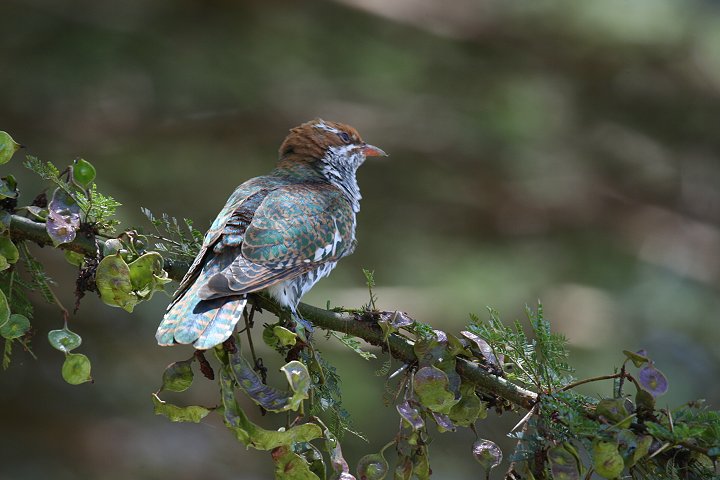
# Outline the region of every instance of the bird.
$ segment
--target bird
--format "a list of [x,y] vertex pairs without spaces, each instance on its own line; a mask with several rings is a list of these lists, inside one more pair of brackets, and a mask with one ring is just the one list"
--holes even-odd
[[313,329],[296,310],[300,299],[322,278],[330,274],[340,259],[353,253],[356,245],[355,232],[361,197],[355,173],[368,157],[387,156],[383,150],[363,141],[356,129],[348,125],[317,118],[291,129],[280,148],[278,164],[270,174],[253,178],[239,185],[230,196],[205,235],[201,248],[175,293],[156,332],[158,345],[191,344],[198,350],[205,350],[222,343],[231,336],[247,304],[248,294],[265,291],[288,311],[302,334]]

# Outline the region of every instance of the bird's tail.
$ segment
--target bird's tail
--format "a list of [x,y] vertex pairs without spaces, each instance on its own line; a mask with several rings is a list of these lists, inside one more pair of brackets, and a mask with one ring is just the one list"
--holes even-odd
[[201,300],[197,294],[202,282],[196,282],[173,304],[165,315],[156,333],[156,338],[159,345],[171,345],[175,343],[188,344],[192,343],[197,349],[208,349],[225,341],[232,333],[236,324],[242,315],[247,299],[245,295],[232,296],[207,300]]

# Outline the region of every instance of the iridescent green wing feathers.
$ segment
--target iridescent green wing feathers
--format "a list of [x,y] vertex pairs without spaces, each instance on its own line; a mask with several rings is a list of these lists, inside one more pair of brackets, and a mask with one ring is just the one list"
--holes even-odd
[[[199,295],[204,300],[254,292],[299,275],[315,268],[320,264],[338,259],[352,252],[354,231],[354,215],[348,202],[338,189],[328,184],[291,184],[273,190],[263,198],[244,234],[240,250],[232,263],[209,278]],[[216,245],[223,245],[224,239],[220,239]]]
[[336,187],[326,184],[311,184],[307,185],[291,185],[274,191],[266,197],[256,212],[251,224],[247,228],[242,246],[242,254],[248,261],[271,268],[283,268],[321,263],[338,259],[351,252],[354,233],[354,216],[349,203]]

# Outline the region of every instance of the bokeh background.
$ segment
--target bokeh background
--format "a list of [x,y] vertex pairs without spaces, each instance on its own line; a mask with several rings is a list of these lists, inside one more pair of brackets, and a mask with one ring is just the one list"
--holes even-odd
[[[391,153],[388,159],[368,161],[358,174],[364,197],[358,228],[359,249],[305,298],[309,303],[357,306],[367,301],[361,267],[375,270],[380,308],[405,310],[418,319],[457,333],[473,312],[485,317],[485,306],[496,307],[507,321],[523,317],[524,306],[541,299],[555,329],[568,336],[578,377],[609,373],[623,361],[622,350],[645,348],[670,379],[669,406],[700,397],[720,409],[720,99],[720,4],[708,1],[678,0],[578,2],[572,1],[407,0],[271,1],[98,1],[3,0],[0,34],[0,129],[7,130],[33,154],[62,166],[82,156],[96,165],[100,189],[121,201],[124,226],[147,226],[139,206],[193,220],[204,231],[236,184],[272,169],[279,144],[290,127],[317,116],[353,124],[367,140]],[[0,374],[0,479],[116,479],[271,478],[272,466],[267,454],[245,450],[218,421],[176,425],[152,414],[151,396],[167,363],[190,356],[189,348],[157,348],[153,335],[167,300],[158,296],[129,315],[88,296],[70,326],[85,338],[80,351],[92,358],[95,383],[72,388],[60,379],[61,355],[46,344],[46,332],[62,325],[60,313],[38,302],[34,348],[37,362],[17,347],[11,369]],[[373,375],[383,360],[368,363],[332,342],[320,342],[343,376],[345,404],[370,443],[347,437],[344,450],[350,463],[387,442],[398,423],[394,409],[382,406],[383,380]],[[478,478],[479,472],[469,451],[474,436],[468,432],[435,436],[431,457],[435,477],[444,479]],[[71,305],[74,270],[53,251],[35,249],[57,281],[60,298]],[[509,455],[512,443],[503,436],[518,418],[508,414],[479,425],[481,435],[496,439]],[[3,169],[18,176],[26,204],[44,187],[16,159]],[[215,384],[200,379],[183,401],[215,404]],[[585,393],[609,394],[611,384],[592,384]],[[266,351],[266,363],[279,365]]]

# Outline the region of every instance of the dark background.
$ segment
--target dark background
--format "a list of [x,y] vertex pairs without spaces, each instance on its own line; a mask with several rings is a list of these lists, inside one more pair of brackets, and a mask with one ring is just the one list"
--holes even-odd
[[[124,203],[119,213],[125,227],[147,225],[138,207],[190,218],[204,231],[237,183],[270,170],[288,128],[317,116],[354,125],[367,141],[388,151],[390,158],[368,161],[358,173],[364,198],[358,228],[359,249],[304,299],[310,303],[358,306],[368,301],[361,267],[375,270],[379,308],[402,310],[437,327],[458,333],[473,312],[486,319],[485,306],[496,307],[507,321],[522,317],[524,306],[541,299],[554,328],[569,337],[578,378],[609,373],[623,361],[622,350],[645,348],[670,379],[670,393],[661,401],[673,406],[701,396],[720,409],[720,297],[720,20],[717,3],[682,0],[575,2],[348,0],[335,2],[123,1],[4,0],[0,19],[0,127],[28,147],[27,152],[62,166],[81,156],[97,166],[99,188]],[[130,315],[88,296],[70,326],[84,337],[80,351],[92,358],[95,383],[72,388],[59,377],[63,356],[46,345],[46,331],[62,326],[59,312],[37,300],[34,347],[38,362],[16,347],[12,367],[0,375],[0,479],[271,478],[272,465],[268,454],[245,450],[217,420],[177,425],[153,415],[150,393],[158,387],[165,364],[190,356],[189,348],[157,348],[153,335],[167,300],[159,295]],[[335,343],[320,340],[320,348],[339,365],[347,407],[371,445],[348,436],[344,450],[351,465],[392,438],[398,421],[394,409],[382,406],[383,379],[372,375],[384,359],[368,363]],[[436,435],[430,456],[435,478],[475,478],[480,474],[469,452],[474,436],[470,432]],[[55,251],[35,249],[57,281],[60,298],[72,305],[74,270]],[[479,424],[480,435],[498,440],[508,456],[512,444],[503,436],[518,418],[508,414]],[[26,204],[44,187],[20,166],[20,156],[2,168],[18,177]],[[215,404],[216,384],[200,379],[189,393],[169,400]],[[612,385],[598,382],[583,390],[590,394],[609,394]],[[273,369],[281,364],[264,352]]]

